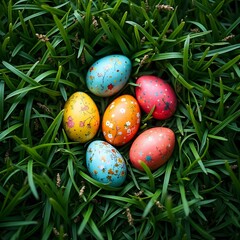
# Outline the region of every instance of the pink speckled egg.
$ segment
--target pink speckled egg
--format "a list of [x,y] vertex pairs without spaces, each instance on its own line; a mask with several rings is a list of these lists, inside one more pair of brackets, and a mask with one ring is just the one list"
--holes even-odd
[[158,77],[150,75],[146,75],[138,78],[136,82],[139,86],[137,86],[135,90],[136,94],[136,98],[140,106],[144,112],[149,113],[154,106],[156,106],[152,115],[154,119],[163,120],[170,118],[175,112],[177,107],[177,98],[175,93],[172,87],[166,82],[162,79]]
[[170,129],[165,127],[153,127],[143,132],[136,138],[132,144],[130,149],[129,156],[131,162],[134,167],[140,170],[144,170],[143,169],[140,163],[142,160],[151,170],[155,170],[164,164],[171,156],[173,152],[175,144],[175,136],[174,132]]

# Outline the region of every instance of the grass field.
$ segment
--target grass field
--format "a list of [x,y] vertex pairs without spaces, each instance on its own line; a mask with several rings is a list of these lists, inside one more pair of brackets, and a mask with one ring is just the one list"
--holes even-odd
[[[88,0],[65,1],[57,0],[18,0],[0,0],[0,7],[0,234],[0,240],[35,239],[115,239],[119,240],[172,239],[240,239],[240,120],[240,2],[236,0],[171,0],[161,1],[149,0],[143,1],[131,0],[116,1]],[[176,144],[173,155],[169,161],[157,170],[141,172],[132,167],[128,157],[131,141],[118,149],[127,162],[128,173],[126,181],[120,188],[113,188],[94,181],[88,173],[85,162],[85,155],[87,144],[79,144],[68,139],[62,125],[63,107],[69,96],[76,91],[84,91],[92,97],[98,106],[101,116],[109,103],[115,98],[123,93],[134,94],[134,85],[136,78],[145,74],[152,74],[161,77],[171,84],[177,94],[178,106],[174,116],[164,121],[155,120],[143,113],[140,132],[155,126],[167,126],[175,132]],[[87,70],[97,59],[115,53],[123,54],[132,61],[132,70],[129,82],[123,90],[116,95],[106,98],[96,97],[88,91],[85,81]],[[101,128],[95,139],[103,139]]]

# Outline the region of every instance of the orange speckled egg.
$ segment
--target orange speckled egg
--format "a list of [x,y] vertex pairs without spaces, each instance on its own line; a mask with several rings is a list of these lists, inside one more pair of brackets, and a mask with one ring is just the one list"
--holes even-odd
[[81,142],[79,143],[84,143],[92,139],[96,134],[99,128],[100,122],[100,117],[98,109],[95,103],[90,96],[83,92],[76,92],[72,94],[65,104],[64,108],[63,121],[63,126],[65,130],[67,135],[71,140]]
[[151,170],[155,170],[164,164],[171,156],[173,152],[175,144],[175,136],[174,132],[170,129],[165,127],[153,127],[141,133],[134,141],[130,149],[129,156],[131,162],[134,167],[140,170],[144,170],[143,169],[140,163],[141,161],[145,163]]
[[106,109],[103,116],[102,123],[102,129],[104,137],[110,144],[117,146],[121,146],[130,141],[134,137],[138,130],[140,125],[140,119],[141,117],[140,108],[137,101],[133,96],[129,95],[121,95],[113,101],[110,104]]

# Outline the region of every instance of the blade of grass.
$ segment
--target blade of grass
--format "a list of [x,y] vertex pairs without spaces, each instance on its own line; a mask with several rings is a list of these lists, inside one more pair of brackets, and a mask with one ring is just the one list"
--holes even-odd
[[[52,13],[50,14],[55,15],[64,16],[64,14],[67,13],[63,10],[59,9],[59,5],[57,9],[57,7],[52,7],[46,4],[42,4],[41,7],[42,9],[47,10],[45,11]],[[68,2],[64,3],[67,4],[67,3]]]
[[104,194],[99,194],[99,196],[107,199],[111,199],[117,201],[123,202],[135,205],[137,206],[143,204],[138,201],[138,200],[126,197],[117,196]]
[[215,40],[219,39],[220,38],[219,31],[219,26],[217,26],[216,18],[211,14],[207,14],[207,16],[209,20],[211,26],[212,34]]
[[12,97],[22,94],[25,96],[28,92],[44,87],[44,85],[39,85],[41,86],[31,86],[33,87],[29,86],[25,87],[11,92],[11,93],[6,96],[5,100],[6,100]]
[[128,13],[126,10],[122,17],[120,22],[120,26],[122,29],[126,21],[128,14]]
[[107,223],[108,222],[120,213],[123,211],[121,210],[123,209],[119,208],[117,209],[107,216],[103,216],[99,222],[98,221],[98,226],[100,227]]
[[183,20],[173,31],[169,36],[168,39],[175,39],[178,34],[182,31],[185,25],[185,23]]
[[239,180],[234,173],[229,164],[226,160],[225,162],[225,164],[226,170],[227,170],[229,174],[233,184],[236,190],[236,192],[239,200],[240,198],[240,182]]
[[190,214],[190,210],[186,196],[186,192],[183,184],[181,182],[179,185],[180,195],[181,193],[181,198],[183,205],[183,209],[186,217],[187,216]]
[[183,59],[183,57],[184,57],[182,53],[178,52],[167,52],[165,53],[160,53],[154,54],[154,56],[150,59],[153,61],[167,60],[170,59]]
[[194,87],[187,82],[174,67],[169,63],[168,64],[167,62],[166,67],[177,80],[181,84],[186,88],[189,90],[193,89]]
[[218,56],[218,53],[217,53],[213,55],[210,60],[205,63],[200,69],[200,71],[204,71],[209,68],[214,61]]
[[142,218],[148,217],[147,216],[150,212],[153,206],[160,195],[161,194],[161,190],[159,189],[157,189],[155,193],[153,195],[144,209],[142,216]]
[[22,72],[10,64],[4,61],[2,62],[4,66],[20,78],[24,80],[24,81],[29,83],[30,84],[34,86],[38,86],[41,84],[39,84],[33,79]]
[[196,148],[195,147],[194,143],[192,141],[191,143],[190,141],[189,146],[195,158],[195,161],[197,161],[202,170],[206,175],[207,173],[206,169],[205,167],[201,159],[201,158],[198,153]]
[[2,214],[2,212],[5,208],[8,202],[12,200],[9,200],[12,198],[11,194],[13,187],[13,185],[10,185],[7,193],[4,188],[4,192],[2,189],[1,193],[6,192],[3,194],[5,198],[4,199],[3,203],[2,204],[0,214]]
[[23,29],[24,36],[29,37],[27,38],[31,37],[29,35],[28,28],[26,22],[25,22],[21,11],[18,11],[20,21],[22,29]]
[[0,228],[7,228],[23,226],[34,225],[38,224],[38,222],[36,221],[11,221],[9,222],[0,222]]
[[32,141],[32,136],[30,124],[32,109],[32,108],[34,97],[33,95],[29,95],[28,100],[26,104],[26,108],[24,113],[24,117],[23,134],[22,132],[23,137],[27,138],[30,145],[31,146],[32,146],[33,140]]
[[4,113],[4,97],[5,85],[4,81],[0,81],[0,131],[2,131],[2,127],[4,118],[5,111]]
[[[184,209],[183,204],[179,204],[178,206],[174,207],[171,208],[171,214],[181,214],[183,212],[184,214]],[[156,221],[159,221],[167,218],[168,217],[168,213],[169,212],[165,211],[164,212],[157,215],[156,217]],[[193,199],[189,201],[188,204],[189,208],[191,206],[193,206],[199,203],[201,201],[198,199]]]
[[232,67],[235,63],[239,62],[240,58],[240,55],[237,56],[229,61],[213,73],[216,77],[217,76],[221,74],[227,70],[228,69]]
[[104,240],[104,237],[102,235],[101,231],[100,231],[95,223],[91,217],[89,220],[89,225],[91,228],[91,233],[93,233],[96,237],[96,239],[103,240]]
[[9,76],[4,73],[2,73],[4,83],[5,83],[8,88],[12,91],[16,90],[16,88],[13,83],[13,82],[9,77]]
[[58,86],[60,78],[61,78],[62,68],[61,64],[58,68],[57,74],[54,82],[53,89],[56,90]]
[[109,28],[109,27],[103,18],[100,18],[100,22],[103,30],[107,36],[107,38],[110,40],[108,41],[114,42],[114,37]]
[[45,165],[46,160],[34,149],[24,144],[23,144],[19,146],[21,147],[21,148],[27,151],[27,152],[33,159],[34,160],[40,164],[45,167],[47,167],[46,163]]
[[164,177],[163,184],[162,192],[161,197],[161,202],[163,203],[165,200],[167,196],[167,192],[169,185],[169,183],[171,175],[174,162],[174,160],[172,157],[167,163],[167,164]]
[[236,112],[231,115],[230,115],[224,119],[225,120],[219,122],[219,124],[215,126],[215,127],[210,130],[210,134],[212,135],[216,135],[222,130],[229,124],[239,117],[240,115],[240,110]]
[[176,221],[175,219],[175,215],[173,211],[172,210],[173,207],[172,204],[173,206],[172,202],[172,198],[171,196],[167,196],[165,200],[165,205],[168,218],[170,221],[170,222],[174,223]]
[[52,232],[53,231],[53,227],[54,227],[52,223],[50,223],[47,227],[45,231],[43,231],[42,235],[41,240],[48,240],[49,239]]
[[80,42],[80,46],[78,52],[77,58],[80,58],[81,54],[82,55],[85,43],[85,39],[83,38],[81,38]]
[[228,29],[227,28],[224,34],[224,36],[228,36],[230,33],[231,35],[231,33],[235,28],[239,27],[240,21],[240,17],[238,17],[230,26]]
[[197,122],[192,109],[188,104],[187,106],[186,106],[190,116],[192,122],[196,133],[200,141],[201,141],[203,133],[202,133],[199,122]]
[[89,29],[90,31],[91,20],[92,22],[92,11],[91,13],[92,2],[94,1],[90,0],[89,0],[87,6],[85,14],[84,23],[84,37],[86,40],[87,41],[89,40],[90,34],[91,36]]
[[13,13],[12,4],[12,0],[9,0],[8,5],[8,9],[7,7],[8,11],[8,26],[13,23]]
[[59,128],[62,121],[62,118],[64,110],[61,110],[56,117],[52,123],[49,127],[47,131],[42,138],[39,143],[39,144],[50,143],[48,142],[52,143],[54,138],[55,138]]
[[152,173],[150,169],[146,164],[145,162],[141,161],[140,164],[146,173],[149,179],[149,186],[152,192],[153,191],[155,190],[155,180]]
[[82,171],[79,172],[79,173],[85,180],[94,185],[97,187],[107,190],[112,191],[118,191],[122,189],[123,188],[118,187],[120,188],[108,186],[107,184],[103,184],[99,182],[92,178]]
[[[23,196],[24,196],[29,188],[29,186],[25,185],[15,194],[14,195],[11,199],[9,198],[5,198],[6,203],[2,205],[4,206],[4,208],[2,207],[0,214],[0,218],[2,218],[2,219],[6,216],[7,216],[13,211],[17,208],[17,206],[21,201],[21,199],[24,200]],[[11,191],[12,189],[13,188],[8,189]],[[10,196],[10,192],[9,195],[7,196]]]
[[137,28],[148,40],[153,46],[158,47],[158,45],[157,41],[155,41],[153,37],[141,26],[137,23],[132,21],[126,21],[126,23],[132,26]]
[[69,219],[67,214],[65,210],[54,198],[49,198],[49,201],[55,211],[61,215],[63,217],[64,221],[67,221],[68,223],[68,219]]
[[4,66],[20,78],[26,82],[34,86],[38,86],[41,92],[47,93],[48,95],[53,96],[58,96],[59,94],[58,92],[50,89],[45,88],[43,85],[39,84],[37,80],[35,80],[19,70],[10,64],[4,61],[2,62]]
[[60,33],[66,45],[66,48],[69,54],[72,54],[73,52],[73,51],[69,37],[67,31],[66,32],[65,28],[62,23],[62,20],[59,20],[57,16],[55,15],[53,15],[53,18]]
[[121,0],[117,0],[116,3],[111,11],[111,16],[113,17],[116,13],[118,11],[120,4],[121,6],[122,1]]
[[202,116],[201,109],[198,102],[196,97],[194,93],[193,92],[192,90],[191,93],[191,94],[193,98],[197,108],[198,118],[199,122],[202,122]]
[[46,199],[45,204],[43,211],[43,233],[45,233],[48,229],[48,228],[51,223],[50,224],[50,219],[52,208],[51,203],[50,205],[49,199]]
[[199,226],[200,225],[196,223],[189,217],[188,216],[188,220],[193,228],[203,237],[206,239],[215,239],[214,237],[205,230]]
[[[8,135],[15,130],[19,128],[24,124],[21,123],[17,123],[7,129],[1,132],[0,135],[0,142],[2,142],[7,136],[7,135]],[[10,136],[8,136],[8,137],[12,137]]]
[[204,52],[203,52],[201,57],[200,60],[199,59],[194,68],[196,70],[200,68],[204,62],[205,58],[208,53],[210,49],[210,47],[207,47]]
[[89,204],[88,209],[87,208],[86,212],[83,213],[83,220],[80,225],[78,231],[78,235],[81,235],[83,232],[86,226],[89,221],[94,208],[93,209],[93,205],[91,204]]
[[[236,44],[228,46],[224,47],[221,47],[219,50],[219,48],[211,50],[210,50],[206,56],[207,57],[211,57],[217,54],[219,55],[224,54],[230,52],[231,52],[240,48],[240,44]],[[195,55],[194,53],[193,58],[196,58],[197,59],[202,57],[202,53],[198,53],[196,54]]]
[[74,176],[75,172],[74,174],[73,162],[72,158],[69,158],[68,163],[68,170],[70,178],[77,192],[79,193],[79,189],[74,179]]
[[6,57],[7,51],[7,47],[10,41],[10,37],[6,37],[3,42],[1,46],[2,55],[4,56],[2,56],[4,60],[4,57]]
[[128,56],[129,55],[129,51],[126,45],[121,36],[118,32],[118,31],[113,28],[112,31],[113,35],[114,35],[116,40],[124,55]]
[[188,35],[184,43],[183,54],[183,71],[184,77],[187,81],[188,77],[188,70],[189,54],[189,49],[190,39],[190,35]]
[[27,171],[28,175],[28,180],[29,186],[34,196],[38,201],[39,197],[34,181],[33,176],[33,161],[31,160],[29,160],[28,163]]
[[[175,17],[177,10],[178,7],[176,7],[173,12],[171,17],[170,18],[166,24],[165,22],[165,26],[164,28],[161,32],[160,37],[159,35],[159,40],[163,38],[164,38],[164,37],[166,34],[169,28],[172,23],[172,22]],[[163,41],[162,46],[164,43]],[[161,45],[160,49],[162,47]]]

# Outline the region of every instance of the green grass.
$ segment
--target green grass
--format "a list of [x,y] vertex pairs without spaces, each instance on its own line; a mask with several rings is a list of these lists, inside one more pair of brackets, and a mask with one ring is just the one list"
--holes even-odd
[[[57,0],[23,1],[1,0],[0,5],[0,170],[0,239],[6,240],[23,239],[138,239],[240,239],[240,155],[239,151],[240,113],[240,5],[238,0],[194,1],[171,0],[167,1],[118,1],[63,1]],[[167,80],[176,91],[179,103],[174,117],[165,121],[157,121],[143,113],[140,132],[153,126],[168,126],[176,133],[176,145],[172,158],[164,165],[152,173],[145,165],[145,172],[140,172],[131,166],[128,155],[131,142],[118,149],[127,162],[128,172],[127,180],[121,188],[114,188],[100,184],[89,176],[85,163],[85,153],[87,145],[71,142],[67,137],[62,125],[63,106],[68,97],[76,91],[85,91],[95,100],[101,115],[108,104],[117,96],[124,93],[134,94],[134,84],[137,77],[145,74],[155,74]],[[121,53],[130,58],[133,66],[129,84],[117,95],[105,99],[91,95],[86,87],[85,78],[88,69],[93,62],[102,57],[114,53]],[[100,130],[95,138],[103,138]]]

